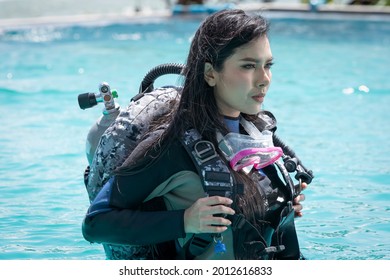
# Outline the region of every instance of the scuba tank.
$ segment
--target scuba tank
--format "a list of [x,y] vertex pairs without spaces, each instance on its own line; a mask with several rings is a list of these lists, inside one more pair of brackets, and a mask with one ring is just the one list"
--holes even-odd
[[[118,98],[118,94],[116,90],[112,90],[107,82],[102,82],[99,86],[99,93],[93,93],[89,92],[78,95],[78,102],[80,109],[84,110],[95,106],[99,103],[103,102],[104,106],[101,117],[94,123],[87,134],[86,145],[86,154],[89,165],[91,166],[96,149],[101,137],[109,126],[113,123],[120,113],[122,108],[115,102],[114,98]],[[184,68],[184,64],[168,63],[166,64],[159,65],[151,69],[144,77],[140,85],[139,93],[130,100],[133,101],[137,101],[147,93],[154,91],[154,81],[160,76],[168,74],[181,74]]]
[[111,90],[109,84],[106,82],[102,82],[99,86],[99,93],[84,93],[79,95],[78,98],[79,107],[84,110],[85,109],[90,108],[98,104],[98,102],[104,102],[104,107],[102,116],[93,124],[89,131],[87,135],[86,144],[86,154],[89,165],[91,165],[95,151],[101,137],[106,130],[114,121],[120,113],[120,106],[115,102],[114,98],[118,97],[116,90]]
[[[128,156],[138,144],[142,135],[147,128],[152,117],[158,114],[165,113],[169,108],[165,105],[172,99],[177,98],[179,92],[173,87],[169,87],[153,90],[153,83],[156,78],[164,74],[173,74],[178,73],[178,69],[182,69],[185,66],[176,64],[164,64],[154,68],[147,73],[141,85],[139,94],[132,99],[126,109],[121,109],[115,103],[113,98],[117,97],[116,91],[110,89],[109,85],[105,83],[100,84],[99,89],[99,93],[85,93],[78,96],[79,105],[81,109],[91,108],[100,102],[104,102],[104,107],[102,116],[93,124],[88,133],[86,143],[86,153],[89,164],[84,172],[84,183],[91,203],[110,177],[117,166],[121,165]],[[140,246],[108,244],[103,244],[107,259],[156,259],[156,254],[155,249],[151,246]]]

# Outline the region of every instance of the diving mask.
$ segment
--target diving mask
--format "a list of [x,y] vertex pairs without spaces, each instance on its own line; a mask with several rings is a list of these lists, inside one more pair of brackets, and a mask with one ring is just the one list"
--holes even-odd
[[247,167],[259,169],[269,165],[275,162],[281,157],[283,153],[281,147],[274,147],[272,139],[272,133],[269,131],[264,131],[257,135],[256,139],[250,136],[236,133],[228,133],[219,143],[219,148],[225,156],[228,159],[233,170],[238,171]]

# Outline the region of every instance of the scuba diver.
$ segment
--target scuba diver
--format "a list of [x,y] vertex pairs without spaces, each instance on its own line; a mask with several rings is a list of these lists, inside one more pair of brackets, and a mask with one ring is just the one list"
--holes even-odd
[[[261,15],[250,15],[241,10],[223,10],[207,17],[198,28],[192,41],[185,66],[179,69],[184,78],[183,87],[170,87],[153,90],[151,83],[141,85],[140,94],[133,98],[127,110],[120,112],[111,102],[112,124],[92,146],[97,146],[88,152],[90,167],[85,174],[85,181],[91,203],[82,225],[83,237],[90,242],[103,244],[108,259],[302,259],[293,218],[301,215],[303,196],[302,192],[312,180],[313,174],[304,167],[293,151],[275,135],[276,121],[272,114],[261,109],[271,83],[273,58],[268,37],[269,24]],[[297,170],[298,185],[294,183],[289,174]],[[109,84],[103,84],[102,92],[110,92]],[[108,161],[121,155],[114,165]],[[101,172],[109,165],[109,171]],[[147,104],[144,108],[139,103]]]

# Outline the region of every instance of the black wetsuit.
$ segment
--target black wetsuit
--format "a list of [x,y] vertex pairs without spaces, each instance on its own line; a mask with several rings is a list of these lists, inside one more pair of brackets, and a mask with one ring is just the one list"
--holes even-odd
[[116,176],[110,179],[103,188],[90,207],[83,225],[83,235],[89,242],[140,245],[155,244],[163,241],[172,240],[185,236],[184,227],[184,209],[168,211],[139,211],[142,203],[160,182],[164,182],[177,173],[185,170],[197,173],[196,169],[191,159],[178,139],[175,139],[167,150],[151,165],[147,167],[142,171],[130,176]]

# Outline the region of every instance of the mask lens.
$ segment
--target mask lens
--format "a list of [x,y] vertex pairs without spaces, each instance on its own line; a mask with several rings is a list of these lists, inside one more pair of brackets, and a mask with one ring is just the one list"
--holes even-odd
[[248,166],[252,166],[257,169],[262,168],[273,163],[280,158],[283,153],[281,147],[273,147],[272,137],[271,133],[265,135],[260,139],[253,139],[251,136],[234,133],[229,133],[220,141],[219,146],[220,149],[229,161],[233,170],[238,171]]

